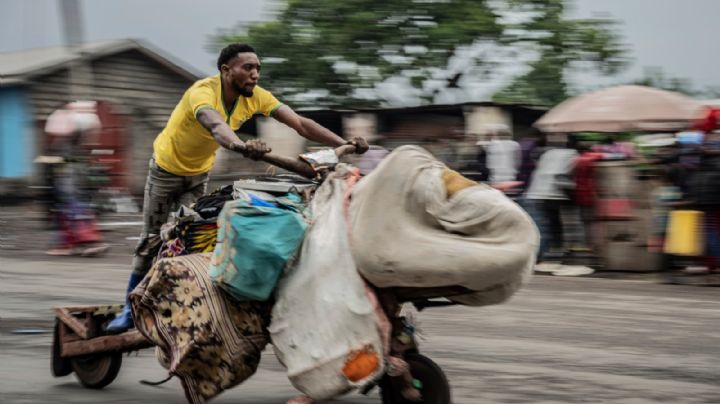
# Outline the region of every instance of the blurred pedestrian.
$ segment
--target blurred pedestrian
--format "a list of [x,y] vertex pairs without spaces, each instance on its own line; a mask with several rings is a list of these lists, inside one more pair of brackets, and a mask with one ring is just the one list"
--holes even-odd
[[705,243],[704,254],[702,261],[704,268],[699,268],[705,271],[712,272],[720,269],[720,191],[720,144],[720,133],[710,134],[705,134],[703,142],[700,146],[700,161],[696,169],[690,176],[688,191],[689,199],[692,205],[703,212],[704,222],[703,226]]
[[487,163],[490,173],[490,184],[505,182],[515,181],[516,179],[521,160],[521,154],[520,145],[512,139],[512,134],[509,128],[505,125],[498,125],[490,128],[490,141],[486,148],[487,150]]
[[479,182],[487,182],[490,177],[490,172],[487,166],[487,155],[483,142],[478,142],[475,146],[475,155],[466,161],[462,165],[459,170],[460,173],[467,178]]
[[667,231],[670,212],[673,208],[682,204],[683,195],[681,189],[676,185],[675,176],[675,171],[672,167],[660,166],[659,184],[652,191],[650,197],[650,203],[652,219],[651,232],[648,242],[648,248],[650,252],[661,254],[662,257],[660,265],[661,270],[669,270],[671,267],[671,256],[664,252],[664,247]]
[[525,138],[520,141],[521,155],[521,161],[517,180],[524,183],[525,188],[529,187],[529,182],[532,174],[535,169],[540,156],[546,151],[547,145],[547,136],[545,133],[536,130],[531,136]]
[[84,180],[88,157],[84,145],[100,128],[100,122],[95,111],[95,102],[77,101],[68,104],[52,113],[46,122],[45,131],[50,138],[54,156],[53,163],[48,172],[48,178],[52,191],[54,229],[55,229],[50,248],[45,252],[49,255],[72,255],[95,256],[107,251],[110,247],[103,242],[95,221],[95,215],[88,202],[84,199],[81,191]]
[[540,260],[546,259],[551,255],[562,255],[564,251],[564,227],[561,216],[563,211],[567,208],[574,193],[574,184],[573,171],[577,155],[575,138],[571,136],[568,140],[566,147],[550,149],[543,153],[538,162],[537,167],[531,176],[530,185],[525,194],[526,203],[541,232],[541,243],[539,255]]
[[595,163],[603,158],[603,153],[594,152],[588,143],[579,141],[578,146],[579,154],[575,160],[574,172],[575,188],[575,196],[574,201],[578,208],[581,222],[583,226],[584,240],[584,248],[594,251],[596,248],[595,240],[593,240],[593,226],[597,197],[597,186],[595,178]]
[[702,160],[703,149],[702,145],[705,137],[704,133],[700,131],[686,131],[677,134],[677,145],[673,159],[679,174],[677,180],[679,185],[686,195],[692,192],[690,188],[693,186],[690,182],[694,173],[697,172],[700,167]]

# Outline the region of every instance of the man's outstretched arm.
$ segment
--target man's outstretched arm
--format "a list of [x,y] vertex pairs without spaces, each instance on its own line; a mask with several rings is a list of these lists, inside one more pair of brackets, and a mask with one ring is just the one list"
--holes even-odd
[[312,120],[305,117],[299,116],[296,112],[286,105],[283,105],[272,114],[272,117],[297,131],[302,136],[310,140],[330,146],[336,147],[345,144],[345,140],[336,134]]
[[[287,105],[283,105],[272,114],[272,117],[297,131],[302,136],[310,140],[330,146],[335,147],[340,146],[347,143],[344,139],[328,129],[319,124],[313,120],[299,115]],[[364,138],[353,138],[352,141],[356,145],[358,153],[364,153],[368,147],[367,143]]]

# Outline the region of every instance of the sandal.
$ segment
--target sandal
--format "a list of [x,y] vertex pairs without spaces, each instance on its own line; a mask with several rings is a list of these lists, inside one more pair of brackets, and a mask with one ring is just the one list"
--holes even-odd
[[73,254],[73,249],[68,247],[62,248],[64,247],[60,247],[58,248],[52,248],[46,251],[46,255],[55,256],[69,256]]
[[108,251],[110,247],[106,244],[102,244],[95,246],[86,248],[81,251],[80,255],[84,257],[92,257],[101,255]]

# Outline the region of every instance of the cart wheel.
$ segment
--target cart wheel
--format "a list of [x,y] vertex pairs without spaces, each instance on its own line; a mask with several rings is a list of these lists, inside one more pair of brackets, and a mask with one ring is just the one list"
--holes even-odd
[[[414,379],[415,386],[421,393],[423,399],[418,403],[428,404],[451,404],[450,386],[444,373],[437,364],[427,357],[418,353],[407,353],[404,358],[410,367],[410,371]],[[397,386],[390,377],[386,376],[380,381],[382,404],[419,404],[416,402],[407,400],[402,397]]]
[[59,338],[60,324],[56,318],[53,334],[51,358],[51,369],[53,376],[58,377],[69,375],[72,371],[70,360],[66,358],[61,358],[61,350]]
[[113,353],[107,353],[90,355],[79,357],[70,358],[72,369],[83,386],[93,389],[101,389],[109,384],[115,379],[119,372],[122,362],[122,352],[117,352]]

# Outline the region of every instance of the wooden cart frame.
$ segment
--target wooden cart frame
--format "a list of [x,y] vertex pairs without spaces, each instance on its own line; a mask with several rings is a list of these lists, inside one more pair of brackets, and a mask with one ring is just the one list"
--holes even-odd
[[97,389],[103,388],[112,382],[118,374],[122,361],[122,353],[154,346],[138,330],[132,329],[122,334],[110,335],[104,331],[104,325],[122,310],[123,305],[104,305],[100,306],[86,306],[64,307],[55,308],[56,321],[54,329],[51,362],[52,373],[56,377],[66,376],[74,372],[76,376],[85,387]]

